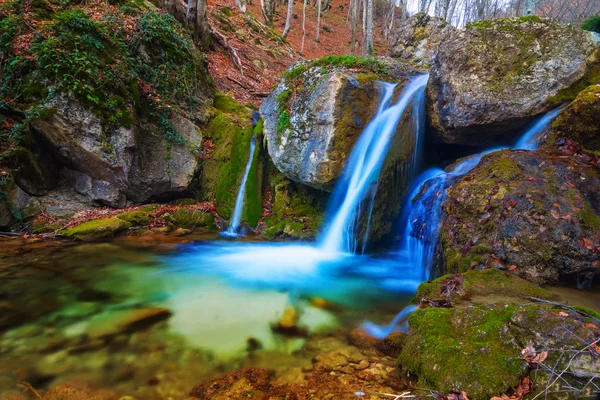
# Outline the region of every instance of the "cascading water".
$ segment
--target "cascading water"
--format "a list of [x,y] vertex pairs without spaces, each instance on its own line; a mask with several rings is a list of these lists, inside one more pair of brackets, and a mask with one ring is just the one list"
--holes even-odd
[[234,211],[229,227],[226,231],[222,232],[222,236],[233,237],[244,235],[240,231],[241,218],[242,214],[244,201],[246,184],[253,160],[256,144],[256,137],[251,137],[249,155],[244,174],[236,200]]
[[[411,265],[422,273],[422,280],[429,280],[436,246],[438,242],[442,212],[441,206],[446,195],[446,190],[451,180],[466,174],[474,168],[485,155],[505,148],[497,147],[466,158],[454,166],[452,170],[448,172],[438,169],[432,169],[425,172],[416,180],[404,209],[402,241],[400,248],[400,259],[403,259],[403,264]],[[538,119],[521,137],[512,149],[533,150],[538,149],[538,138],[545,130],[563,107],[551,111]],[[389,325],[379,326],[369,322],[363,323],[363,329],[373,336],[383,338],[393,331],[405,331],[407,325],[402,323],[414,309],[410,306],[404,309]]]
[[416,94],[424,92],[429,75],[423,75],[413,79],[404,89],[397,103],[390,106],[395,85],[387,83],[382,83],[382,96],[379,108],[374,118],[366,128],[355,145],[333,194],[329,209],[332,211],[321,240],[320,245],[323,250],[332,253],[346,252],[355,253],[357,249],[356,226],[361,206],[366,200],[370,200],[368,212],[372,211],[373,199],[382,165],[385,159],[390,141],[405,110]]

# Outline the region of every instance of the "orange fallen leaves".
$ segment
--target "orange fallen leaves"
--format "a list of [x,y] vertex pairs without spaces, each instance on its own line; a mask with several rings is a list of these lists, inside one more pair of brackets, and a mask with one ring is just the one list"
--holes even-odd
[[530,343],[522,350],[522,354],[521,358],[525,360],[532,368],[537,368],[539,364],[545,361],[548,355],[548,351],[542,351],[544,352],[537,353],[535,349],[531,343]]
[[513,271],[517,269],[517,266],[515,265],[510,265],[508,268],[509,271]]
[[568,313],[561,311],[556,314],[557,315],[560,317],[568,317],[569,315]]
[[595,325],[591,323],[586,323],[586,327],[593,329],[599,329],[598,326]]

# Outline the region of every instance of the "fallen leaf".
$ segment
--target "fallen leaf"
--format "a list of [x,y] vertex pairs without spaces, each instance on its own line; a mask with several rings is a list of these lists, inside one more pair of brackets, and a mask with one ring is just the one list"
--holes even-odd
[[560,215],[558,211],[554,209],[551,211],[551,215],[556,219],[559,219],[560,217]]
[[508,268],[509,271],[513,271],[517,269],[517,266],[515,265],[510,265]]
[[586,327],[593,329],[597,329],[599,328],[595,325],[591,323],[586,323]]
[[560,317],[565,317],[569,316],[569,314],[565,312],[561,311],[556,314]]

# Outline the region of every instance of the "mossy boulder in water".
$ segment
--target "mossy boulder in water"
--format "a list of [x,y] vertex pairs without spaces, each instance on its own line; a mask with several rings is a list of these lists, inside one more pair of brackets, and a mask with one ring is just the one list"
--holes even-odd
[[89,221],[68,229],[62,230],[57,233],[60,236],[82,240],[93,240],[111,238],[131,227],[133,224],[118,218],[110,218],[106,219]]
[[[431,308],[419,309],[409,317],[409,332],[404,341],[398,363],[400,367],[418,378],[418,386],[446,393],[454,390],[465,391],[471,399],[485,399],[511,392],[519,385],[521,378],[529,376],[539,392],[557,377],[550,379],[547,370],[563,371],[563,378],[578,388],[577,379],[583,371],[595,365],[579,350],[594,342],[594,316],[584,315],[578,312],[548,305],[525,305],[491,306],[487,305],[462,308]],[[526,362],[526,347],[533,350],[530,361],[539,353],[546,352],[537,363]],[[565,357],[565,353],[573,355],[584,366],[577,368],[570,363],[571,356]],[[539,372],[530,370],[537,367],[544,363]],[[587,375],[586,381],[594,376]],[[557,386],[555,381],[551,387]]]
[[204,212],[200,210],[193,210],[185,208],[182,208],[175,211],[171,217],[171,221],[174,225],[179,227],[188,229],[207,228],[215,228],[214,218],[211,214]]
[[511,143],[515,136],[532,118],[574,98],[578,92],[597,82],[600,75],[600,45],[592,33],[548,19],[528,17],[486,20],[470,24],[463,30],[456,30],[442,41],[432,70],[427,92],[428,99],[429,137],[431,141],[476,146]]
[[417,13],[406,20],[397,30],[393,32],[394,37],[394,41],[390,50],[391,57],[396,57],[418,63],[427,66],[433,64],[440,44],[444,38],[452,33],[456,28],[447,22],[443,18],[433,17],[425,13]]
[[521,277],[543,283],[557,283],[565,279],[578,279],[582,282],[592,278],[600,262],[598,251],[600,244],[600,171],[583,157],[562,157],[542,151],[519,151],[505,150],[485,156],[473,170],[459,179],[448,189],[446,198],[442,205],[444,214],[442,218],[440,254],[445,272],[457,273],[479,268],[483,265],[510,270]]
[[562,139],[569,139],[573,140],[579,144],[586,150],[600,154],[600,79],[599,84],[593,85],[582,91],[568,107],[561,111],[553,122],[547,139],[544,146],[553,149],[559,147]]
[[392,60],[366,59],[355,57],[330,57],[295,65],[288,70],[275,90],[262,104],[261,113],[265,121],[265,131],[269,153],[276,167],[290,179],[317,189],[331,190],[337,178],[340,174],[356,140],[375,114],[379,105],[380,89],[379,80],[404,83],[409,77],[420,73],[412,67]]

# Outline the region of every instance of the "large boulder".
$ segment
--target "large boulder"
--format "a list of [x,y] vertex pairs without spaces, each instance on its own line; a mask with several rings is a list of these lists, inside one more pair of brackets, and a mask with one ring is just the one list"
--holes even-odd
[[577,93],[600,78],[600,46],[592,33],[551,20],[533,16],[527,17],[489,20],[470,24],[463,30],[454,31],[442,41],[433,67],[427,92],[428,100],[429,140],[436,142],[480,146],[496,144],[509,144],[513,138],[532,118],[574,98]]
[[379,80],[405,82],[410,76],[420,73],[412,67],[390,60],[376,60],[346,57],[328,57],[309,63],[297,65],[287,71],[279,85],[261,106],[261,113],[265,121],[264,129],[267,139],[268,151],[276,167],[290,179],[318,189],[330,191],[341,172],[356,140],[377,111],[380,89]]
[[433,17],[425,13],[418,13],[407,19],[399,28],[395,33],[395,38],[392,46],[390,52],[391,57],[396,57],[411,61],[426,66],[432,65],[435,60],[438,50],[440,44],[444,38],[454,32],[457,29],[440,17]]
[[600,265],[600,170],[584,156],[565,157],[543,151],[522,151],[506,150],[486,155],[473,170],[459,179],[448,189],[446,198],[442,204],[444,214],[442,218],[440,254],[446,272],[462,272],[487,266],[515,271],[520,276],[536,282],[553,284],[578,279],[581,284],[592,278]]
[[560,147],[563,139],[570,139],[576,142],[586,150],[594,152],[600,152],[600,83],[589,87],[578,95],[573,102],[559,113],[553,122],[549,133],[545,142],[545,147],[554,149]]

